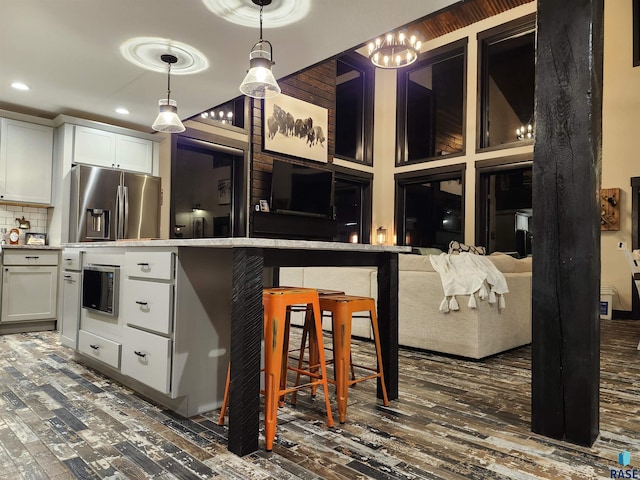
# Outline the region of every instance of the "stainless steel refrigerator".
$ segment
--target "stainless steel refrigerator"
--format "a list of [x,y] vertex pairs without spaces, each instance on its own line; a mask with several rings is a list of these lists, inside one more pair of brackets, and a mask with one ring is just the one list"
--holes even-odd
[[70,242],[105,241],[122,239],[159,238],[159,231],[161,192],[161,178],[153,176],[98,167],[74,165],[71,172]]

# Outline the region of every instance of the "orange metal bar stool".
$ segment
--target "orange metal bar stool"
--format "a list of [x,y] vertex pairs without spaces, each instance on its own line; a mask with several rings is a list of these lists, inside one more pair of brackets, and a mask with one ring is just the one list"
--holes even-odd
[[[306,288],[275,287],[263,289],[264,325],[264,392],[265,398],[265,447],[268,452],[272,450],[275,436],[277,413],[279,401],[284,395],[306,387],[322,386],[324,391],[328,426],[332,427],[334,423],[331,410],[322,335],[321,317],[317,290]],[[300,375],[309,376],[309,382],[301,385],[297,384],[293,387],[287,389],[286,382],[282,382],[282,374],[286,375],[287,352],[285,348],[285,341],[289,331],[288,327],[290,307],[296,305],[306,305],[311,307],[317,333],[314,339],[318,346],[319,372],[290,367]],[[218,424],[223,424],[227,406],[229,383],[229,368],[228,371],[224,399]]]
[[[363,381],[377,378],[381,380],[384,406],[389,405],[384,378],[382,362],[380,339],[374,298],[345,295],[327,295],[319,298],[321,312],[330,312],[332,320],[334,379],[328,381],[336,385],[336,393],[340,423],[345,423],[348,400],[348,390],[350,386]],[[367,366],[357,365],[358,368],[370,371],[374,373],[356,379],[353,374],[353,363],[351,359],[351,340],[352,322],[354,314],[359,312],[366,312],[372,327],[377,359],[377,368],[371,368]],[[348,374],[350,366],[352,370],[352,378]]]
[[[309,305],[304,306],[299,305],[295,306],[291,306],[288,312],[305,312],[305,316],[303,326],[303,336],[301,345],[306,345],[307,336],[310,340],[309,349],[309,370],[313,372],[317,372],[319,363],[318,348],[315,338],[316,338],[313,312]],[[288,357],[293,353],[297,353],[302,357],[304,353],[304,348],[299,348],[289,349],[289,342],[290,322],[287,320],[286,329],[284,351],[287,357],[283,364],[283,373],[281,379],[281,388],[286,388],[288,364]],[[344,295],[343,291],[316,288],[319,297],[330,295]],[[312,387],[312,396],[316,396],[317,384]],[[301,369],[304,362],[298,362],[298,369]],[[282,395],[280,403],[281,406],[285,403]],[[295,405],[295,399],[296,391],[293,395]],[[279,287],[282,288],[296,288],[294,287]],[[299,381],[300,374],[296,377]],[[355,375],[354,370],[351,374]]]

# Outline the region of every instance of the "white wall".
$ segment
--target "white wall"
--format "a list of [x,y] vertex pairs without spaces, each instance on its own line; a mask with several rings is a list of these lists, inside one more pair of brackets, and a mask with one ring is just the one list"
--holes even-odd
[[619,294],[614,296],[613,309],[631,310],[631,301],[632,287],[630,279],[630,271],[623,253],[616,249],[618,242],[625,242],[631,250],[632,232],[632,205],[630,177],[640,176],[640,136],[638,130],[640,123],[640,67],[633,67],[632,8],[632,1],[605,2],[604,23],[604,69],[603,92],[603,137],[602,188],[620,188],[620,231],[602,231],[601,242],[601,260],[602,264],[601,279],[602,285],[612,285]]

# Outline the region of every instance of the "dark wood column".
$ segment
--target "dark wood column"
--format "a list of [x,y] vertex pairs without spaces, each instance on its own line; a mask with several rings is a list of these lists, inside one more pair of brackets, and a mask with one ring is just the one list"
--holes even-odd
[[593,445],[599,431],[599,341],[600,229],[598,193],[601,181],[601,124],[602,102],[603,0],[538,0],[537,8],[536,123],[533,170],[533,286],[532,431],[543,435],[587,446]]
[[[387,394],[389,399],[397,399],[399,395],[399,375],[398,370],[399,366],[398,353],[399,336],[398,315],[398,304],[399,260],[397,254],[386,253],[381,255],[378,264],[378,312],[380,341],[383,354],[383,365]],[[377,398],[383,398],[380,379],[378,379]]]
[[258,440],[260,397],[260,347],[263,321],[262,300],[264,257],[262,250],[255,248],[238,248],[233,250],[231,339],[230,364],[229,426],[228,449],[240,457],[258,450]]

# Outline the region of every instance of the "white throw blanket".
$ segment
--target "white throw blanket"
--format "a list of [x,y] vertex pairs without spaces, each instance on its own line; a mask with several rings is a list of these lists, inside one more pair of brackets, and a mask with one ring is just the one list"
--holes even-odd
[[495,303],[497,299],[500,310],[505,308],[504,294],[509,293],[505,277],[490,260],[483,256],[469,253],[464,253],[453,255],[443,253],[439,255],[430,255],[430,260],[435,271],[440,274],[445,296],[440,305],[440,311],[446,313],[452,310],[460,310],[455,295],[469,295],[468,308],[477,308],[477,303],[475,297],[476,292],[481,300],[487,299],[489,303]]

